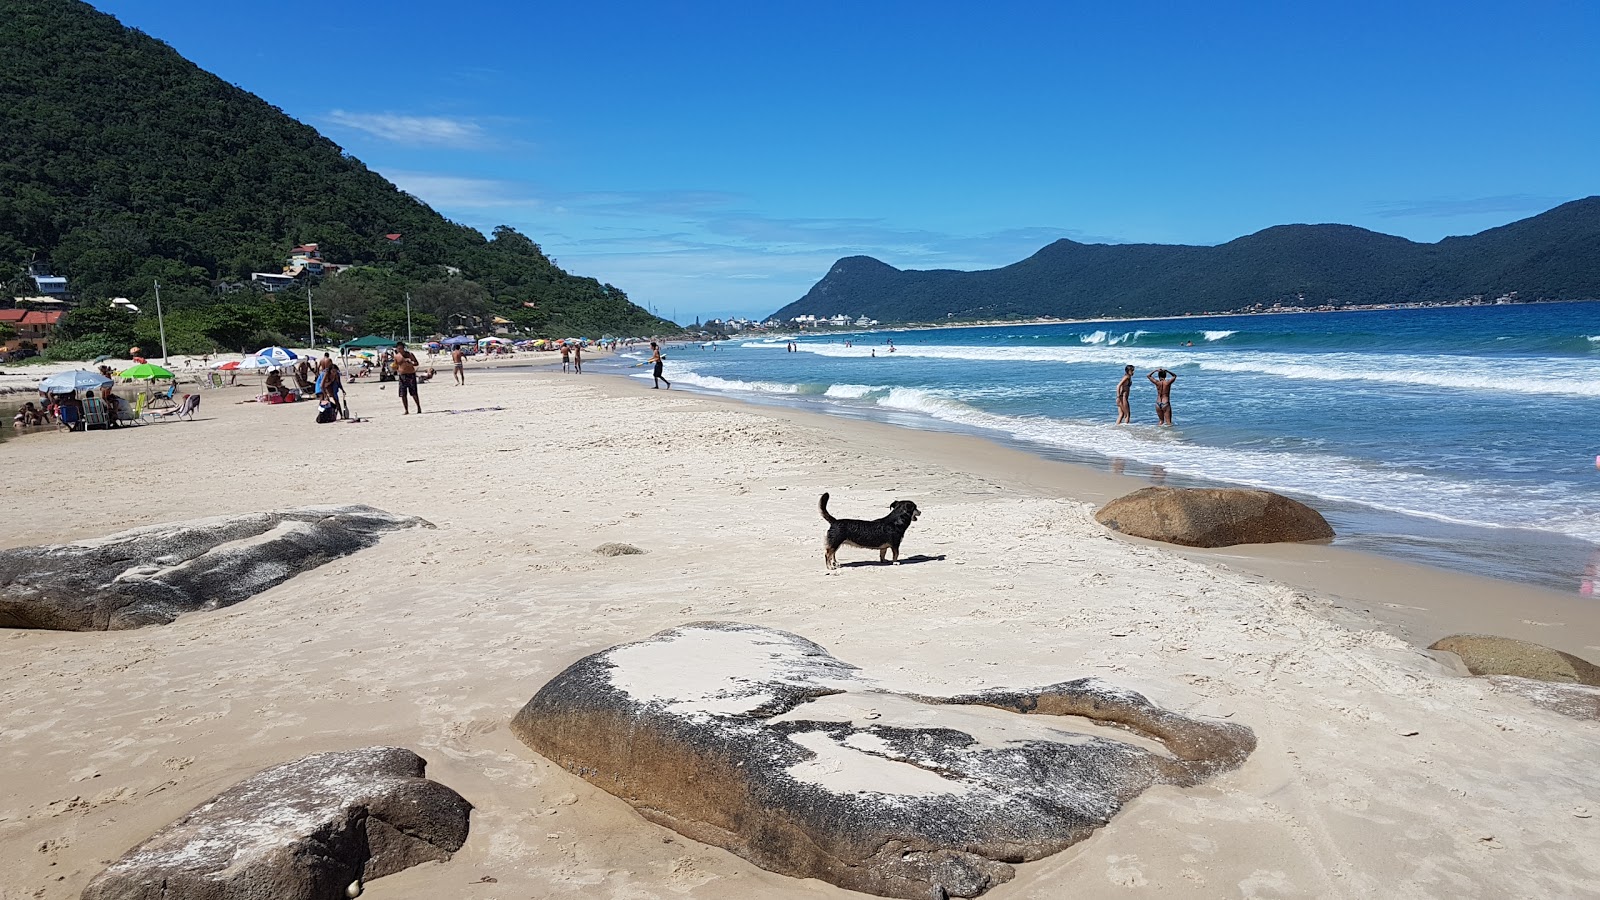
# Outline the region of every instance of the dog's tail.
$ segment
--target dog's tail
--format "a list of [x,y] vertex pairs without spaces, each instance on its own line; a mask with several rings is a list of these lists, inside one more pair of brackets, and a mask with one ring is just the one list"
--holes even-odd
[[827,509],[827,505],[829,498],[829,494],[825,491],[821,496],[819,502],[819,509],[822,516],[827,522],[832,523],[837,521],[834,517],[830,515]]

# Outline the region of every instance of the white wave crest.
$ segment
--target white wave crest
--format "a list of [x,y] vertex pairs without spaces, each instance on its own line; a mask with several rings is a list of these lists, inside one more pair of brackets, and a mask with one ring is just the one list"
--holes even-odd
[[1238,333],[1238,330],[1205,330],[1202,333],[1206,342],[1212,342],[1224,339]]
[[1541,487],[1441,478],[1421,472],[1382,468],[1361,460],[1333,454],[1213,447],[1185,441],[1168,432],[1145,427],[1126,428],[1037,417],[1011,417],[985,412],[949,394],[912,388],[894,388],[875,402],[882,407],[916,413],[941,421],[1000,434],[1038,445],[1131,460],[1163,468],[1170,473],[1290,492],[1442,521],[1484,527],[1527,527],[1600,541],[1600,515],[1591,510],[1577,514],[1571,495],[1558,484]]
[[827,397],[845,399],[860,399],[873,391],[880,389],[869,385],[849,384],[835,384],[828,386],[823,395]]
[[1089,334],[1084,334],[1079,336],[1080,342],[1084,344],[1100,344],[1105,342],[1107,338],[1107,332],[1103,330],[1097,330]]
[[797,384],[761,381],[750,381],[723,378],[680,369],[676,372],[669,373],[672,381],[713,390],[740,391],[744,392],[774,394],[799,394],[802,387]]
[[[900,344],[896,356],[1011,363],[1044,362],[1117,366],[1130,363],[1142,369],[1167,368],[1183,372],[1251,374],[1317,381],[1381,383],[1536,395],[1600,397],[1600,361],[1568,358],[1524,357],[1415,356],[1345,352],[1313,354],[1254,351],[1204,351],[1101,346],[1059,347],[1000,347]],[[837,345],[800,345],[804,351],[824,356],[859,355],[856,348],[847,349]]]

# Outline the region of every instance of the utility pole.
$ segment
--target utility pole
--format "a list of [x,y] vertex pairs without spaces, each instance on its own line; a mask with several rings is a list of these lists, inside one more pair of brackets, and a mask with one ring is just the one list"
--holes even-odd
[[158,316],[158,326],[162,349],[162,359],[164,363],[167,359],[167,347],[164,330],[164,323],[159,292],[159,280],[153,280]]
[[312,291],[310,283],[308,282],[307,287],[308,321],[308,350],[314,351],[315,346],[314,327],[314,319],[312,303]]
[[406,292],[405,296],[406,304],[407,332],[407,343],[413,343],[411,315],[411,304],[409,292]]

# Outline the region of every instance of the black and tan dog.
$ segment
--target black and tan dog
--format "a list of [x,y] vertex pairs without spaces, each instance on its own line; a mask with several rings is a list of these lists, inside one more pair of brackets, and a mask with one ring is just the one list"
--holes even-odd
[[879,551],[880,562],[885,562],[885,552],[893,552],[894,563],[898,563],[899,547],[910,524],[921,515],[914,501],[898,500],[890,504],[891,513],[878,520],[838,519],[829,514],[827,507],[829,493],[822,493],[819,503],[820,514],[830,524],[825,540],[825,563],[829,569],[836,569],[835,551],[845,544]]

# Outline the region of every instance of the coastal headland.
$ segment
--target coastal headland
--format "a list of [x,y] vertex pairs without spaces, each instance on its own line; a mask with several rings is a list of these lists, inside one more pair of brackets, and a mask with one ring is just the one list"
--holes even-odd
[[[794,632],[875,673],[889,691],[947,696],[1097,676],[1184,715],[1248,725],[1258,742],[1245,764],[1196,787],[1152,786],[1088,839],[1032,864],[986,896],[1004,899],[1070,896],[1582,896],[1600,892],[1600,727],[1541,708],[1424,647],[1447,634],[1486,631],[1600,660],[1600,623],[1580,597],[1389,561],[1324,545],[1181,550],[1113,535],[1092,520],[1096,507],[1142,482],[1030,456],[968,435],[933,433],[651,388],[636,380],[535,368],[471,368],[466,386],[423,385],[424,416],[402,416],[391,385],[356,383],[350,393],[359,422],[316,425],[311,404],[242,404],[247,388],[209,389],[196,420],[105,432],[27,435],[4,445],[11,471],[26,475],[0,549],[89,539],[140,526],[315,504],[364,504],[433,522],[308,571],[227,609],[183,615],[169,625],[119,633],[0,630],[0,897],[66,900],[132,845],[249,774],[308,754],[376,745],[406,746],[427,760],[428,774],[473,804],[471,837],[449,863],[420,865],[368,885],[371,898],[685,896],[707,900],[859,896],[828,884],[785,877],[646,821],[628,805],[537,755],[510,733],[511,716],[575,660],[691,622],[716,619]],[[914,499],[923,513],[906,535],[900,566],[877,566],[875,552],[845,548],[837,574],[825,570],[817,496],[827,490],[836,516],[877,517],[896,499]],[[643,554],[597,555],[604,543],[628,543]]]

